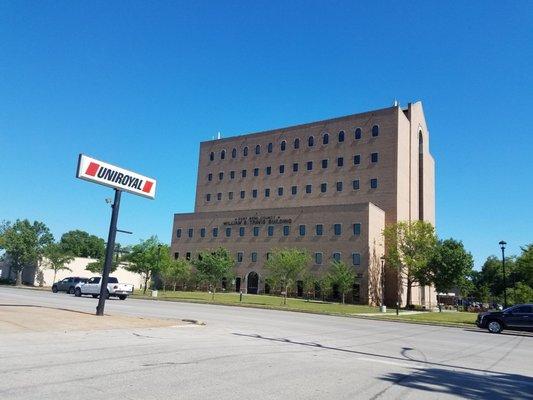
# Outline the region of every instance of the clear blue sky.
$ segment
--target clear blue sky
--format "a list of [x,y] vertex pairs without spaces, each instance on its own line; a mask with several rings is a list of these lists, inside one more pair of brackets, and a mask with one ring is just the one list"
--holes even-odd
[[193,211],[199,141],[210,139],[219,131],[228,136],[296,124],[390,106],[395,98],[403,104],[422,99],[430,131],[430,148],[436,160],[437,229],[440,236],[462,239],[479,264],[490,254],[499,254],[498,240],[506,239],[510,255],[519,252],[519,246],[533,242],[533,78],[533,3],[525,1],[501,2],[327,2],[301,1],[163,2],[1,1],[0,6],[0,220],[22,218],[43,220],[58,238],[65,231],[79,228],[106,238],[111,208],[103,201],[113,190],[73,178],[79,152],[158,178],[157,200],[151,201],[131,195],[123,196],[119,226],[136,234],[131,237],[119,236],[121,243],[131,243],[156,233],[162,241],[170,242],[172,213]]

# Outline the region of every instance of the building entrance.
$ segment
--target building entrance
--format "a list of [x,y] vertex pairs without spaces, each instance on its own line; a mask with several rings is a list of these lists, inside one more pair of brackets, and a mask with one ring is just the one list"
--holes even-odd
[[248,274],[247,281],[247,293],[250,294],[257,294],[258,292],[258,287],[259,277],[257,273],[253,271]]

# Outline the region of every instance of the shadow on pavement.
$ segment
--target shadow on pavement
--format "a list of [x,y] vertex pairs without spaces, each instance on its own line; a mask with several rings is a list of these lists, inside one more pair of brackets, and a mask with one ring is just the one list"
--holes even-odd
[[490,335],[495,335],[512,336],[525,337],[529,337],[533,338],[533,332],[523,331],[518,331],[504,330],[502,333],[498,334],[494,334],[487,331],[489,330],[483,329],[470,328],[466,328],[462,331],[468,332],[472,332]]

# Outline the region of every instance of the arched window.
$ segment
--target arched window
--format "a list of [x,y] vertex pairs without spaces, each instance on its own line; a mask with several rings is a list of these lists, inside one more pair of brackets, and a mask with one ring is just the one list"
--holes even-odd
[[372,137],[377,137],[379,134],[379,127],[378,125],[374,125],[372,128]]
[[271,143],[269,143],[267,147],[267,149],[268,153],[272,153],[273,149],[273,144]]
[[237,154],[237,152],[236,148],[233,148],[232,151],[232,158],[236,158]]
[[286,147],[286,141],[284,141],[286,140],[282,141],[280,146],[281,150],[281,151],[285,151]]
[[300,145],[300,139],[298,138],[297,137],[294,141],[294,149],[299,149]]
[[226,155],[226,151],[224,150],[222,150],[220,154],[220,158],[223,159],[225,159]]
[[322,139],[324,145],[325,145],[329,143],[329,135],[328,133],[324,133]]
[[248,147],[244,147],[243,150],[243,156],[248,156]]
[[210,155],[210,161],[213,161],[214,159],[214,152],[211,152]]
[[312,136],[311,135],[308,139],[308,145],[309,147],[313,147],[314,145],[314,137]]
[[255,154],[258,155],[260,154],[260,145],[256,145],[255,150]]
[[338,142],[344,142],[345,134],[345,132],[344,131],[340,131],[338,134]]
[[362,135],[362,131],[361,128],[356,128],[355,131],[354,136],[355,140],[357,140],[361,139]]

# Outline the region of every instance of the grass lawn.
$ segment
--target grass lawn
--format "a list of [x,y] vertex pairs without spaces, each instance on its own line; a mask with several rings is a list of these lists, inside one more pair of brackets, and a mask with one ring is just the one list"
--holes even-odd
[[477,317],[477,313],[461,312],[422,312],[424,313],[414,314],[388,316],[385,318],[389,319],[409,321],[418,322],[442,324],[473,325]]
[[[296,311],[330,314],[351,315],[367,313],[375,313],[379,312],[379,308],[370,306],[321,302],[319,301],[306,301],[302,299],[288,298],[287,305],[282,305],[283,297],[266,295],[249,295],[243,294],[243,299],[240,303],[238,293],[217,293],[215,296],[215,301],[211,301],[211,294],[206,292],[196,292],[166,291],[168,292],[159,291],[157,298],[161,300],[185,301],[229,305]],[[152,295],[147,291],[147,297],[138,292],[132,297],[139,298],[146,298]]]

